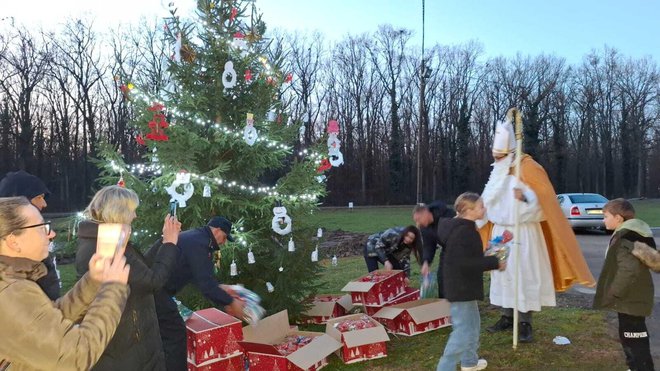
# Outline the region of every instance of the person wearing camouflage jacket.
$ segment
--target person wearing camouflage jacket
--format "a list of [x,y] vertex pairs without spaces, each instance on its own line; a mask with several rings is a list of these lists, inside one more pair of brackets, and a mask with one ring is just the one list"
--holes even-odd
[[406,227],[395,227],[370,235],[364,248],[364,257],[369,273],[378,269],[378,263],[383,264],[387,270],[395,269],[404,271],[407,277],[410,277],[410,254],[414,254],[419,263],[422,247],[422,243],[419,230],[414,226]]

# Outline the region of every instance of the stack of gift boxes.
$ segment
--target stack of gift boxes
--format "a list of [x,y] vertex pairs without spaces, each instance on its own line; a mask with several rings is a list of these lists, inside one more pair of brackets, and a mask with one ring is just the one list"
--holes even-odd
[[186,321],[187,335],[188,371],[244,370],[243,352],[238,342],[243,340],[242,322],[234,317],[214,308],[209,308],[194,312],[190,318]]
[[[302,331],[290,326],[286,310],[262,319],[256,324],[243,327],[241,321],[214,308],[197,311],[186,321],[188,348],[188,371],[243,370],[248,368],[252,371],[269,370],[303,370],[316,371],[327,365],[327,357],[334,352],[346,363],[352,363],[387,357],[388,332],[410,336],[445,327],[450,325],[449,303],[442,299],[419,299],[419,290],[405,286],[403,271],[376,271],[350,282],[341,290],[348,291],[349,295],[327,295],[314,297],[311,309],[307,312],[306,323],[326,323],[326,333]],[[344,315],[352,310],[353,305],[361,306],[365,313]]]

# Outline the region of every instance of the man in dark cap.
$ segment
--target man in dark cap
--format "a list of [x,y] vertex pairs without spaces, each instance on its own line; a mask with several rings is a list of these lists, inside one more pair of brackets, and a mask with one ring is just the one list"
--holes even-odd
[[[47,206],[46,200],[50,192],[44,182],[37,177],[22,170],[14,172],[9,172],[0,182],[0,197],[6,197],[23,196],[29,199],[32,204],[41,211]],[[55,300],[60,297],[60,281],[56,266],[54,255],[51,253],[43,262],[47,269],[47,274],[36,281],[51,300]]]
[[176,295],[183,287],[192,282],[206,298],[229,314],[239,318],[243,318],[243,302],[230,296],[218,282],[214,274],[213,254],[219,250],[219,246],[223,244],[228,240],[234,242],[231,232],[232,224],[226,217],[214,216],[205,226],[180,233],[178,242],[179,250],[179,257],[168,281],[160,291],[154,296],[167,367],[167,371],[178,371],[187,369],[187,355],[186,328],[177,306],[172,297]]

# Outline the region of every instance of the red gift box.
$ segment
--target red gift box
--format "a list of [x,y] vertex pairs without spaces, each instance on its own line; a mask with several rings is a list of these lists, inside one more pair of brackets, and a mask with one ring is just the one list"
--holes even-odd
[[[318,370],[327,364],[326,357],[341,347],[341,343],[326,334],[315,332],[299,331],[291,329],[288,320],[288,312],[285,310],[261,320],[255,325],[246,326],[243,330],[244,340],[239,343],[247,355],[250,371],[292,370]],[[287,355],[282,355],[278,350],[277,345],[281,344],[286,337],[290,335],[312,337],[311,341]]]
[[383,305],[379,306],[363,306],[364,311],[367,315],[372,316],[385,306],[388,306],[403,303],[412,301],[419,300],[420,296],[420,291],[421,290],[409,287],[406,287],[404,292],[399,296],[395,298],[391,301]]
[[241,325],[241,321],[215,308],[209,308],[194,312],[192,316],[186,321],[187,335],[188,360],[196,366],[211,360],[223,358],[228,358],[241,353],[241,348],[237,342],[243,339],[243,331]]
[[404,335],[411,336],[434,330],[440,328],[450,326],[450,306],[449,302],[443,299],[423,299],[399,304],[386,306],[373,315],[373,318],[384,325],[388,332]]
[[346,294],[347,295],[325,295],[317,296],[313,299],[311,308],[303,313],[302,323],[315,324],[325,324],[328,319],[344,316],[349,311],[353,308],[352,300],[350,295]]
[[344,332],[340,331],[335,324],[340,324],[344,321],[359,320],[365,317],[365,314],[354,314],[328,320],[326,327],[326,333],[342,343],[342,347],[337,351],[337,355],[342,359],[344,363],[352,363],[385,357],[387,356],[386,342],[390,340],[383,326],[379,323],[366,315],[366,317],[376,326],[368,328]]
[[391,301],[405,292],[405,275],[403,271],[399,270],[377,270],[350,282],[341,289],[350,293],[354,305],[360,305],[381,306]]
[[245,356],[241,353],[228,358],[210,360],[199,365],[196,365],[188,360],[188,364],[187,369],[189,371],[243,371],[245,368]]

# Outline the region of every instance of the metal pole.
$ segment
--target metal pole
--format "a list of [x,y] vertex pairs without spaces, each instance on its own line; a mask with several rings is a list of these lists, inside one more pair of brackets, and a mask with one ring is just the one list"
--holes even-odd
[[416,201],[418,204],[422,202],[422,174],[423,176],[422,156],[423,130],[425,115],[425,76],[424,42],[425,34],[424,36],[425,28],[425,0],[422,0],[422,46],[421,55],[420,78],[420,91],[419,112],[418,135],[417,158],[417,178],[416,197]]

